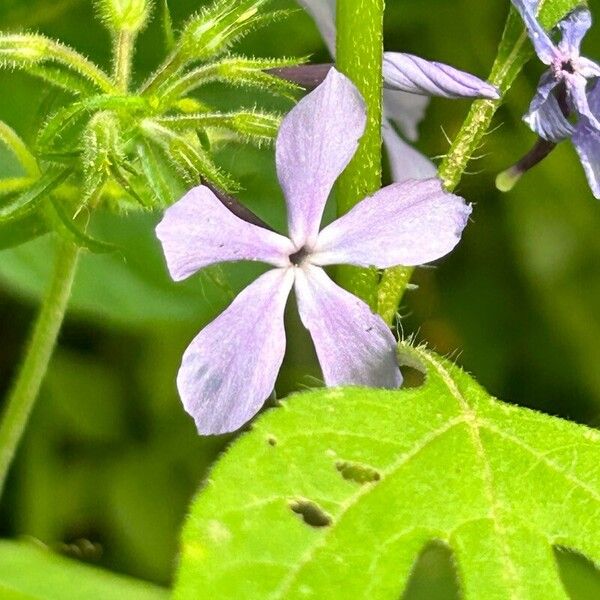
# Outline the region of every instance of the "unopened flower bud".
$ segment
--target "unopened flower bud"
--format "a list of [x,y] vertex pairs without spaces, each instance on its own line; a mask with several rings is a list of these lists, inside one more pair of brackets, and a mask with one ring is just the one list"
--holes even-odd
[[150,13],[151,5],[151,0],[100,0],[98,4],[101,17],[108,27],[114,31],[127,31],[135,33],[141,30],[147,22]]

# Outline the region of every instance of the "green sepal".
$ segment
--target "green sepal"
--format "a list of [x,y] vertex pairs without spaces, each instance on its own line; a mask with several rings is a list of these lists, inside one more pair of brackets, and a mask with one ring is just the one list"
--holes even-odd
[[118,250],[117,246],[94,238],[87,234],[77,223],[76,218],[70,217],[61,205],[58,200],[51,198],[48,206],[45,211],[47,219],[51,224],[53,229],[61,236],[69,240],[78,246],[86,249],[93,253],[107,253],[114,252]]
[[11,127],[4,122],[0,120],[0,141],[11,151],[22,167],[26,174],[37,177],[39,171],[37,161],[25,142],[22,139]]
[[259,12],[270,0],[218,0],[191,18],[186,25],[181,35],[178,51],[182,58],[186,62],[202,60],[224,52],[234,43],[253,30],[266,22],[265,16]]
[[9,221],[0,221],[0,250],[3,250],[21,245],[43,235],[47,234],[51,229],[46,219],[40,211],[33,211],[22,216]]
[[71,175],[71,169],[67,168],[50,168],[26,191],[7,202],[0,204],[0,223],[9,223],[21,218],[38,208],[43,201],[47,199],[50,193],[64,182]]
[[84,140],[82,156],[84,184],[82,189],[90,191],[85,195],[84,204],[91,197],[98,193],[110,175],[114,166],[126,162],[125,155],[122,145],[120,124],[116,116],[107,110],[94,115],[90,120],[84,133]]
[[168,181],[168,176],[164,167],[148,141],[142,140],[136,148],[142,172],[156,199],[159,205],[165,207],[171,205],[173,198],[173,190]]
[[227,193],[233,193],[239,190],[239,184],[228,174],[222,171],[213,161],[209,154],[202,146],[197,136],[193,133],[181,134],[155,122],[147,120],[141,125],[146,136],[159,147],[170,164],[188,185],[195,186],[200,184],[202,180],[206,179]]
[[175,46],[175,36],[171,14],[171,12],[168,4],[168,0],[162,0],[161,5],[161,18],[163,34],[164,34],[165,46],[167,52],[171,52]]
[[168,104],[176,99],[186,95],[200,87],[216,81],[234,86],[258,89],[293,99],[295,92],[303,89],[293,83],[265,72],[265,70],[293,66],[303,63],[304,59],[251,59],[239,56],[230,56],[220,61],[201,66],[191,71],[159,92],[162,102]]
[[6,197],[21,193],[27,190],[34,183],[35,179],[28,177],[13,177],[13,178],[0,179],[0,205]]
[[38,134],[37,146],[41,154],[51,154],[70,146],[78,147],[81,142],[77,137],[81,130],[81,125],[80,121],[92,113],[99,111],[122,111],[127,114],[136,113],[143,113],[150,110],[146,101],[138,97],[100,95],[89,98],[76,102],[57,111],[47,122]]
[[[0,34],[0,67],[30,70],[43,64],[50,63],[58,63],[70,71],[73,77],[89,81],[98,91],[109,92],[113,91],[114,87],[108,76],[102,70],[76,51],[61,43],[38,34]],[[32,74],[37,74],[33,69]]]
[[265,142],[272,142],[276,136],[281,122],[281,116],[276,114],[257,111],[241,111],[230,113],[205,113],[156,119],[155,122],[170,129],[178,131],[201,130],[208,128],[226,129],[240,136],[247,141],[251,141],[259,145]]

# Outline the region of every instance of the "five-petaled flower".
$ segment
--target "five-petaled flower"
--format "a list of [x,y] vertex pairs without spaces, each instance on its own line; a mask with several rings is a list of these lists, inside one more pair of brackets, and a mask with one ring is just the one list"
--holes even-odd
[[[434,177],[437,172],[435,165],[426,157],[404,141],[396,131],[395,124],[406,139],[414,143],[418,137],[418,126],[424,116],[430,95],[453,99],[468,98],[498,99],[500,95],[496,87],[472,75],[442,63],[429,61],[410,54],[394,52],[385,52],[383,56],[384,112],[382,123],[382,134],[388,157],[393,180],[399,182],[411,179],[424,179]],[[299,4],[313,17],[332,56],[335,57],[336,31],[336,0],[298,0]]]
[[[570,137],[578,153],[595,197],[600,198],[600,80],[600,65],[580,55],[580,45],[592,22],[590,11],[584,7],[577,8],[567,15],[558,25],[563,38],[556,44],[542,26],[536,16],[540,0],[512,0],[523,19],[538,56],[549,68],[541,77],[536,94],[524,119],[531,129],[550,142],[558,142]],[[570,117],[575,117],[575,123],[571,122]]]
[[194,417],[200,433],[215,434],[232,431],[243,425],[258,411],[273,389],[285,352],[284,311],[289,294],[294,286],[301,320],[311,334],[327,386],[353,385],[396,388],[402,381],[396,358],[396,342],[389,328],[363,301],[334,284],[322,267],[337,264],[384,267],[425,264],[446,254],[457,244],[472,209],[462,199],[444,191],[438,179],[391,184],[369,197],[319,232],[325,204],[335,181],[354,155],[365,127],[366,110],[359,92],[347,78],[332,68],[324,82],[305,98],[284,118],[276,143],[277,174],[287,202],[289,238],[235,217],[204,185],[194,189],[167,210],[157,230],[172,278],[180,281],[209,265],[226,261],[252,260],[275,266],[242,291],[229,307],[201,331],[185,352],[177,380],[179,392],[186,410]]

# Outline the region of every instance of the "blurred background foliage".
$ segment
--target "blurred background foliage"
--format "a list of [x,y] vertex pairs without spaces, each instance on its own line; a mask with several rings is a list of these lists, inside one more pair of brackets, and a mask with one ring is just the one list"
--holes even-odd
[[[233,265],[176,285],[169,281],[152,228],[161,216],[132,214],[121,217],[100,215],[91,226],[95,233],[121,247],[117,254],[84,256],[70,314],[1,507],[1,533],[5,536],[34,538],[67,555],[163,584],[170,583],[176,561],[178,531],[191,496],[201,484],[211,463],[231,438],[198,439],[192,421],[183,412],[173,383],[182,351],[204,323],[216,315],[256,273],[256,267]],[[566,143],[504,196],[494,189],[494,176],[526,153],[535,137],[520,121],[541,74],[541,65],[532,61],[511,92],[468,175],[458,191],[475,204],[473,219],[458,250],[434,267],[420,269],[401,310],[403,334],[417,333],[417,339],[456,359],[493,394],[505,400],[594,426],[600,424],[600,204],[593,199],[574,150]],[[388,0],[385,47],[443,61],[485,77],[493,60],[509,5],[508,0]],[[53,239],[49,236],[0,253],[0,391],[5,393],[15,368],[52,261]],[[110,60],[109,35],[96,20],[90,0],[4,0],[0,5],[0,30],[34,30],[62,39],[107,68]],[[267,221],[282,229],[285,210],[274,174],[272,149],[235,146],[223,150],[220,159],[243,182],[242,200]],[[300,10],[285,21],[247,38],[236,50],[257,56],[312,56],[316,62],[329,60],[313,23]],[[50,95],[39,82],[19,73],[0,73],[0,116],[27,140],[33,140]],[[444,155],[468,108],[468,103],[433,100],[417,146],[432,156]],[[456,598],[449,560],[443,547],[433,546],[424,553],[407,598]],[[312,385],[320,378],[304,334],[297,331],[279,385],[278,394]],[[291,103],[215,84],[202,99],[216,106],[268,106],[289,110]],[[141,37],[135,63],[138,79],[150,72],[165,53],[156,17]],[[599,598],[600,590],[581,560],[571,555],[560,563],[573,580],[573,598]],[[171,8],[176,25],[207,2],[202,0],[171,0]],[[586,55],[600,60],[600,36],[597,27],[584,43]],[[9,156],[0,149],[0,177],[15,172]],[[600,12],[600,0],[589,1],[593,12]]]

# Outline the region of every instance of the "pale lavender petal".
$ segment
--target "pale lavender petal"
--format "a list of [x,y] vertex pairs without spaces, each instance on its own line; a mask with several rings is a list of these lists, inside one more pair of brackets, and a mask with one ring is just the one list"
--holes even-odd
[[336,0],[298,0],[298,3],[311,15],[317,26],[327,46],[332,57],[335,58],[336,47]]
[[332,67],[323,83],[299,102],[283,120],[276,143],[276,156],[278,177],[287,202],[289,231],[291,238],[299,250],[304,246],[311,247],[317,236],[325,204],[335,181],[348,164],[356,151],[366,123],[366,111],[364,103],[357,89],[348,78]]
[[[595,197],[600,200],[600,130],[587,117],[583,116],[580,119],[572,139],[583,166],[591,189]],[[593,114],[600,118],[600,83],[596,83],[588,95],[589,107]]]
[[595,78],[600,77],[600,65],[593,61],[584,57],[577,58],[577,70],[581,75],[587,79]]
[[263,275],[239,294],[229,308],[203,329],[192,342],[184,354],[177,379],[178,390],[186,410],[194,419],[200,434],[219,434],[234,431],[243,425],[256,414],[272,391],[283,359],[286,345],[283,318],[285,306],[294,280],[293,268],[271,270]]
[[418,126],[424,118],[426,109],[430,101],[429,97],[387,89],[383,89],[384,119],[392,121],[399,127],[402,134],[410,141],[416,141],[418,138]]
[[549,70],[542,75],[538,89],[523,120],[527,123],[532,130],[545,139],[554,142],[560,141],[571,136],[573,132],[573,127],[564,115],[556,98],[552,92],[558,84]]
[[471,207],[460,197],[443,190],[441,181],[437,178],[424,181],[410,181],[385,187],[356,205],[352,210],[332,223],[321,232],[311,258],[311,263],[319,265],[346,264],[369,267],[387,268],[398,265],[411,266],[423,264],[437,259],[448,253],[457,245],[471,213]]
[[383,70],[384,84],[386,88],[416,94],[449,98],[479,98],[498,99],[500,95],[496,87],[476,77],[445,64],[433,61],[429,61],[413,55],[404,53],[386,52],[383,59]]
[[587,118],[582,117],[572,138],[573,143],[577,151],[586,174],[591,190],[596,198],[600,200],[600,132]]
[[600,122],[597,115],[593,113],[589,103],[587,90],[588,82],[581,74],[575,73],[566,78],[566,84],[570,100],[575,110],[580,118],[584,117],[588,120],[590,125],[600,131]]
[[557,54],[557,49],[547,33],[537,19],[539,0],[512,0],[513,4],[520,14],[526,26],[530,38],[538,56],[545,64],[550,64]]
[[332,386],[352,385],[395,389],[401,385],[402,381],[396,357],[396,342],[390,330],[379,316],[373,313],[363,301],[336,285],[321,268],[309,265],[297,269],[295,288],[301,320],[311,334],[326,384]]
[[163,218],[156,228],[157,237],[161,241],[171,277],[177,282],[185,279],[204,267],[221,262],[246,260],[263,262],[278,266],[289,265],[289,255],[296,250],[290,240],[276,233],[249,223],[237,217],[218,200],[211,190],[204,186],[198,186],[190,191],[180,200],[166,210]]
[[411,179],[428,179],[435,176],[437,172],[436,166],[426,157],[403,140],[395,130],[392,124],[384,119],[382,129],[383,140],[386,150],[393,181],[399,183]]
[[578,7],[563,19],[558,25],[562,33],[562,39],[559,45],[559,49],[564,52],[574,55],[578,55],[582,41],[592,24],[592,19],[590,11],[584,7]]

